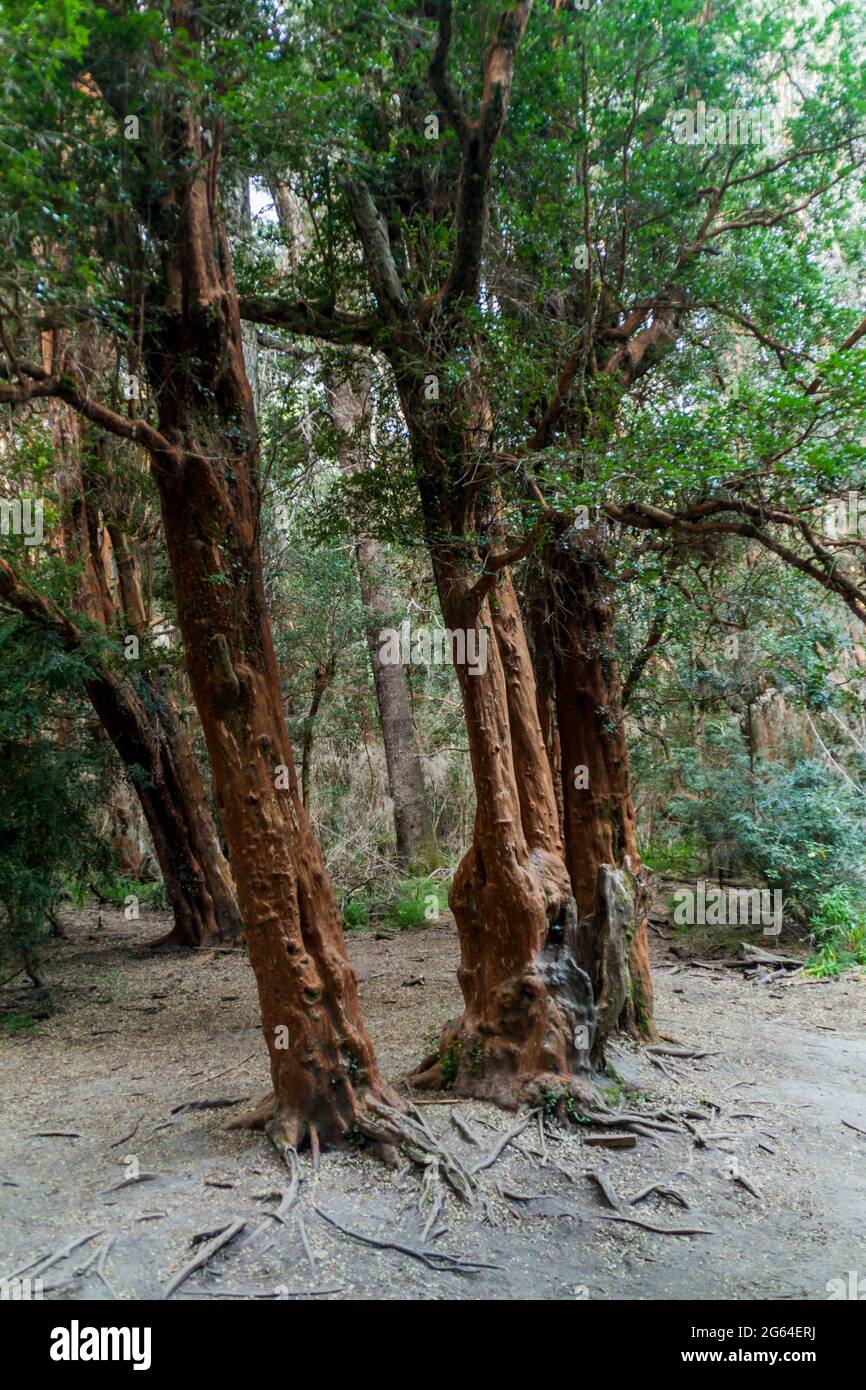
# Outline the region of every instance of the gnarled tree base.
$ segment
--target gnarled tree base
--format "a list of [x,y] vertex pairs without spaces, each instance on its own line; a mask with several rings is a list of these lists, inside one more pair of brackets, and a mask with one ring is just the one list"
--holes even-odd
[[264,1131],[278,1151],[299,1150],[308,1143],[315,1160],[321,1148],[354,1148],[369,1142],[380,1157],[390,1161],[395,1157],[396,1146],[386,1134],[371,1138],[373,1130],[381,1124],[377,1118],[382,1106],[399,1113],[404,1104],[387,1085],[356,1092],[344,1079],[335,1078],[336,1083],[331,1089],[331,1094],[319,1093],[310,1107],[292,1106],[279,1100],[272,1091],[257,1098],[252,1109],[237,1116],[226,1125],[227,1130],[246,1129]]
[[437,1052],[425,1057],[408,1079],[416,1089],[453,1091],[456,1095],[492,1101],[507,1108],[539,1104],[550,1107],[553,1097],[592,1100],[592,1074],[603,1066],[606,1039],[620,1031],[638,1041],[651,1041],[656,1035],[652,1023],[652,987],[649,970],[646,915],[650,878],[643,869],[635,876],[626,862],[618,868],[602,864],[598,871],[594,912],[578,920],[573,899],[552,903],[549,910],[556,913],[539,956],[444,1028]]
[[507,1108],[539,1104],[550,1106],[552,1096],[590,1099],[591,1051],[597,1023],[591,981],[577,963],[578,925],[573,902],[570,898],[550,927],[541,953],[520,972],[500,983],[488,996],[444,1028],[438,1052],[424,1059],[409,1080],[418,1089],[448,1089],[468,1098],[487,1099]]

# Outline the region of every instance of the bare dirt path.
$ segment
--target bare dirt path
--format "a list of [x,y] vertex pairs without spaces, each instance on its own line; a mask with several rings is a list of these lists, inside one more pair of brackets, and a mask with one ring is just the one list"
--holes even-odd
[[[69,919],[67,941],[51,944],[44,970],[59,1007],[35,1032],[0,1041],[0,1275],[6,1275],[91,1233],[102,1232],[42,1272],[46,1298],[154,1298],[217,1232],[239,1220],[246,1224],[230,1245],[185,1281],[174,1297],[477,1298],[826,1298],[828,1281],[866,1272],[866,1132],[866,1090],[866,979],[853,974],[827,983],[744,981],[740,972],[681,967],[659,942],[656,981],[660,1027],[687,1050],[717,1054],[683,1060],[619,1047],[612,1059],[620,1075],[642,1094],[630,1107],[691,1109],[690,1123],[639,1135],[632,1150],[590,1147],[580,1126],[555,1123],[545,1141],[547,1163],[534,1122],[484,1174],[483,1191],[470,1209],[450,1196],[424,1247],[493,1267],[446,1272],[393,1249],[375,1249],[341,1233],[317,1211],[372,1239],[422,1247],[418,1174],[385,1169],[362,1152],[324,1156],[317,1177],[305,1157],[300,1197],[285,1223],[273,1218],[290,1174],[261,1136],[225,1132],[232,1106],[267,1088],[266,1053],[259,1036],[253,978],[243,954],[155,955],[146,945],[166,929],[156,914],[135,924],[94,908]],[[366,1018],[386,1074],[397,1080],[425,1049],[435,1028],[458,1007],[456,932],[446,922],[386,939],[351,938]],[[477,1161],[515,1121],[488,1105],[424,1105],[423,1116],[468,1166]],[[630,1206],[626,1200],[654,1181],[672,1188],[690,1205],[657,1192]],[[619,1214],[670,1230],[698,1228],[711,1234],[659,1234],[613,1217]],[[616,1211],[588,1170],[604,1178],[623,1207]],[[473,1147],[452,1123],[456,1113],[480,1141]]]

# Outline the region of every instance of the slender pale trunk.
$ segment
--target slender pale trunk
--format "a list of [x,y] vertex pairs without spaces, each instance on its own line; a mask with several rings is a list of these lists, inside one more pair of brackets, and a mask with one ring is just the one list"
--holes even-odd
[[[442,864],[424,781],[422,762],[406,673],[402,664],[382,662],[382,628],[394,625],[397,606],[383,548],[375,539],[356,532],[355,547],[366,634],[385,753],[390,794],[392,798],[398,861],[409,872],[426,874]],[[372,420],[369,403],[371,373],[368,367],[356,372],[353,378],[332,376],[326,384],[333,418],[341,434],[340,457],[343,470],[350,475],[365,468]]]
[[410,873],[429,873],[443,862],[437,843],[430,806],[425,786],[419,745],[405,669],[401,664],[386,663],[381,659],[382,627],[393,625],[396,605],[386,560],[381,546],[373,539],[360,537],[355,540],[361,597],[365,613],[365,628],[387,765],[388,781],[393,806],[398,862]]

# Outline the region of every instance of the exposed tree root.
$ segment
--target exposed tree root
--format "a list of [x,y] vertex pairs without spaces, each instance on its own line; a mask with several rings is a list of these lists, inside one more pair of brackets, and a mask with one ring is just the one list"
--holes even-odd
[[621,1212],[598,1213],[594,1219],[606,1221],[622,1221],[661,1235],[689,1236],[698,1235],[715,1235],[715,1231],[706,1228],[676,1227],[668,1227],[660,1226]]
[[318,1168],[320,1145],[325,1140],[329,1147],[355,1147],[364,1142],[371,1144],[373,1152],[386,1162],[394,1164],[401,1153],[418,1166],[425,1168],[435,1159],[442,1177],[463,1200],[472,1203],[474,1183],[471,1176],[455,1157],[440,1143],[420,1113],[412,1107],[414,1115],[408,1113],[405,1104],[394,1093],[387,1091],[394,1104],[370,1092],[356,1098],[349,1118],[330,1116],[328,1125],[303,1119],[297,1114],[290,1116],[279,1106],[273,1093],[260,1097],[253,1109],[232,1119],[225,1128],[263,1130],[291,1167],[302,1144],[309,1141],[314,1170]]
[[190,1261],[172,1279],[166,1287],[162,1299],[167,1300],[191,1274],[208,1263],[214,1255],[236,1238],[245,1227],[246,1223],[242,1220],[236,1220],[219,1233]]
[[317,1206],[316,1213],[327,1223],[344,1235],[359,1242],[379,1250],[393,1250],[419,1260],[433,1271],[471,1274],[483,1269],[497,1269],[501,1266],[487,1262],[471,1261],[440,1251],[412,1246],[396,1241],[383,1240],[369,1236],[346,1227]]

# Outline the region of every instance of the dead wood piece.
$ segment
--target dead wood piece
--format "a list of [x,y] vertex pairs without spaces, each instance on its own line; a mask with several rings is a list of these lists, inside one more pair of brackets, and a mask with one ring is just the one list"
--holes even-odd
[[636,1135],[632,1134],[617,1134],[583,1135],[583,1144],[596,1147],[605,1147],[615,1149],[626,1149],[635,1147],[637,1142]]
[[677,1189],[663,1182],[655,1182],[646,1186],[633,1195],[624,1199],[627,1205],[635,1205],[652,1194],[657,1193],[661,1196],[665,1196],[677,1202],[685,1209],[690,1209],[691,1205],[688,1199]]
[[672,1059],[695,1060],[721,1055],[718,1051],[709,1051],[653,1045],[645,1048],[647,1054],[660,1055]]
[[135,1136],[142,1122],[143,1116],[140,1116],[131,1130],[120,1138],[107,1146],[109,1150],[118,1147],[127,1142]]
[[[186,1091],[194,1089],[198,1090],[205,1086],[210,1084],[211,1082],[235,1071],[257,1056],[259,1052],[255,1051],[242,1060],[228,1067],[201,1080],[197,1080],[183,1090]],[[234,950],[243,948],[223,948]]]
[[785,967],[787,969],[799,969],[803,964],[802,960],[777,953],[770,952],[746,942],[741,941],[740,946],[743,964],[747,965],[762,964]]
[[104,1233],[102,1228],[83,1236],[74,1239],[56,1251],[44,1257],[38,1257],[15,1270],[4,1278],[2,1282],[8,1282],[29,1271],[33,1277],[43,1272],[91,1240]]
[[588,1169],[583,1171],[582,1176],[594,1183],[601,1192],[611,1208],[616,1211],[622,1211],[623,1204],[610,1181],[605,1174],[594,1170]]
[[154,1173],[143,1173],[138,1175],[125,1178],[113,1185],[100,1191],[99,1196],[105,1196],[120,1191],[131,1186],[137,1185],[141,1183],[158,1180],[159,1175]]
[[760,1190],[756,1187],[746,1175],[739,1171],[734,1177],[734,1180],[744,1188],[759,1201],[763,1201],[763,1195]]
[[346,1291],[347,1285],[335,1285],[306,1289],[290,1289],[286,1286],[281,1285],[273,1289],[260,1290],[250,1289],[237,1289],[233,1291],[209,1291],[208,1298],[268,1300],[275,1301],[290,1298],[316,1297],[325,1295],[342,1293]]
[[213,1109],[228,1108],[243,1102],[247,1097],[238,1097],[234,1098],[223,1097],[210,1100],[203,1100],[186,1102],[174,1107],[170,1113],[176,1115],[190,1111],[203,1111]]

